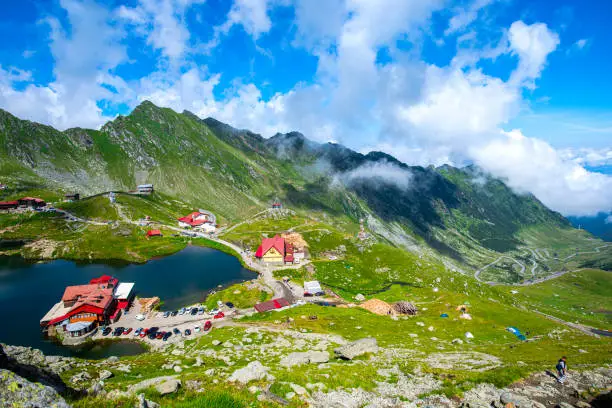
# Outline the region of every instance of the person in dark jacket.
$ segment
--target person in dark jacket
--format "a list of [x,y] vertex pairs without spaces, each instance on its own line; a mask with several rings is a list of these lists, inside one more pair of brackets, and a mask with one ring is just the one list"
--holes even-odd
[[557,380],[559,383],[563,383],[565,380],[567,372],[567,357],[563,356],[558,362],[556,366],[557,371],[558,375]]

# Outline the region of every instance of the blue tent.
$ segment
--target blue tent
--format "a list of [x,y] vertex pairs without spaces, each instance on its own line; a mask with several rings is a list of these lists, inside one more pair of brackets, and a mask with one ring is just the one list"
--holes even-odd
[[446,313],[444,313],[439,316],[442,318],[447,318],[450,316]]
[[521,332],[518,328],[511,326],[509,327],[507,327],[506,330],[515,335],[519,340],[524,341],[526,340],[526,338]]

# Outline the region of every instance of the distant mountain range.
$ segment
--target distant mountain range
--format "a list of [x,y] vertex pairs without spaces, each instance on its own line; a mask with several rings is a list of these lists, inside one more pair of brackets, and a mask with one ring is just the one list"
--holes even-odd
[[192,204],[197,208],[206,208],[216,212],[222,220],[233,221],[244,218],[278,199],[297,210],[320,213],[357,223],[364,218],[382,237],[398,245],[410,247],[428,247],[448,257],[471,266],[479,264],[471,255],[510,251],[524,244],[521,231],[542,226],[554,230],[572,230],[567,219],[546,207],[533,196],[517,194],[500,181],[471,166],[466,168],[409,166],[384,152],[371,152],[364,155],[337,144],[313,142],[297,132],[275,135],[267,139],[250,131],[237,129],[211,118],[201,119],[189,112],[179,113],[144,101],[129,116],[120,116],[97,130],[78,128],[60,131],[47,126],[20,119],[0,109],[0,180],[22,191],[79,192],[84,195],[113,190],[130,190],[140,183],[153,183],[158,190]]
[[567,217],[575,228],[580,228],[588,231],[594,235],[604,240],[612,242],[612,213],[601,213],[593,217]]

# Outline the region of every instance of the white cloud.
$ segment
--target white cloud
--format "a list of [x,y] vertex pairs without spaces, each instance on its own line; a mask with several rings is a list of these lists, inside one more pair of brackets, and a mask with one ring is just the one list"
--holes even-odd
[[511,83],[521,84],[530,88],[536,87],[533,81],[539,78],[541,73],[545,66],[548,55],[556,49],[560,42],[559,38],[557,34],[549,30],[545,23],[537,23],[528,25],[521,21],[516,21],[511,26],[509,30],[509,36],[510,48],[514,54],[518,56],[519,62],[517,69],[514,71],[510,79]]
[[509,186],[519,191],[532,193],[546,205],[564,214],[581,215],[594,215],[601,211],[612,209],[612,177],[587,171],[580,165],[564,160],[558,152],[547,143],[539,139],[526,137],[517,129],[510,132],[503,132],[504,137],[492,140],[487,145],[471,148],[471,155],[479,166],[497,176],[505,178]]
[[595,166],[612,165],[612,148],[603,148],[599,149],[591,148],[581,148],[577,149],[567,148],[559,150],[559,154],[564,160],[568,160],[581,165]]
[[576,48],[581,49],[582,49],[586,47],[588,43],[588,39],[581,39],[577,41],[576,40],[575,44],[574,44]]
[[454,14],[449,21],[448,26],[444,33],[447,36],[462,31],[477,19],[480,10],[486,7],[496,0],[474,0],[469,6],[456,9]]
[[115,67],[127,60],[126,48],[119,43],[123,35],[121,30],[109,24],[111,16],[108,10],[91,1],[63,0],[59,3],[66,11],[70,27],[68,32],[57,19],[51,18],[46,20],[50,28],[50,47],[55,63],[53,71],[54,80],[46,86],[31,84],[22,89],[15,87],[15,82],[20,80],[6,71],[0,71],[0,105],[20,117],[52,125],[61,129],[74,126],[97,127],[109,118],[104,116],[101,109],[97,105],[97,101],[112,97],[111,92],[103,86],[106,79],[113,77],[110,73]]
[[133,7],[120,6],[117,10],[117,16],[136,28],[136,33],[146,37],[146,42],[155,49],[161,50],[162,54],[172,61],[182,58],[189,49],[190,33],[185,22],[185,11],[194,4],[204,3],[204,0],[140,0],[137,6]]
[[383,188],[387,185],[392,185],[403,190],[410,188],[412,179],[412,175],[410,171],[388,162],[377,162],[375,163],[366,163],[350,171],[341,173],[335,175],[332,181],[332,186],[342,184],[350,187],[361,184],[368,184],[375,188]]

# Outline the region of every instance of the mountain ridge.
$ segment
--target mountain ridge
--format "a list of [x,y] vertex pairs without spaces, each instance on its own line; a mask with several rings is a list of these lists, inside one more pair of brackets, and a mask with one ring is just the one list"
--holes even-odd
[[504,183],[474,167],[458,168],[450,166],[432,167],[411,166],[384,152],[373,151],[363,154],[338,144],[313,142],[299,132],[279,133],[267,138],[245,129],[237,129],[213,118],[201,119],[187,110],[181,113],[144,101],[129,114],[107,122],[99,130],[76,128],[59,131],[48,126],[22,120],[4,111],[0,116],[0,155],[3,159],[0,175],[17,185],[18,189],[47,188],[91,194],[111,190],[129,190],[141,183],[153,183],[156,189],[200,208],[207,208],[217,213],[222,221],[239,221],[268,206],[271,201],[279,199],[298,210],[322,212],[335,217],[347,217],[353,224],[362,218],[372,217],[382,228],[381,233],[399,245],[405,240],[418,241],[451,259],[475,268],[500,252],[516,251],[526,243],[522,231],[545,226],[554,230],[570,230],[571,226],[565,218],[546,207],[533,195],[518,195]]

